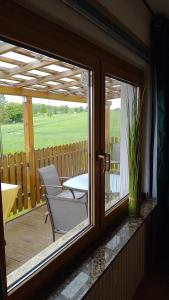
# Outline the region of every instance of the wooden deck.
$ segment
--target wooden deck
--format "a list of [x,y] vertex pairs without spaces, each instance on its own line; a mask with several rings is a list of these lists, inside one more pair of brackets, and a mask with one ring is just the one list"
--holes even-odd
[[[5,227],[5,235],[6,245],[5,249],[6,253],[6,259],[7,275],[13,271],[49,245],[53,242],[52,235],[52,231],[50,222],[49,217],[46,225],[44,221],[45,217],[44,215],[46,211],[46,205],[41,207],[37,208],[26,214],[22,216],[17,218],[13,221],[7,223]],[[56,239],[60,237],[60,234],[56,234]]]

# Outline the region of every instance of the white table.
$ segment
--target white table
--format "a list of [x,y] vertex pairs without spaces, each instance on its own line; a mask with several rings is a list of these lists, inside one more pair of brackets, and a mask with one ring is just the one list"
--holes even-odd
[[[63,186],[72,190],[86,192],[88,191],[88,173],[80,175],[71,178],[64,182],[63,185]],[[118,174],[110,174],[110,190],[112,193],[116,193],[120,192],[120,175]]]
[[17,185],[9,184],[5,183],[1,183],[2,200],[3,214],[3,219],[4,223],[7,222],[7,219],[15,202],[16,198],[19,188],[19,186]]
[[71,178],[67,180],[63,183],[63,186],[72,190],[86,192],[88,191],[88,173],[80,175],[79,175]]

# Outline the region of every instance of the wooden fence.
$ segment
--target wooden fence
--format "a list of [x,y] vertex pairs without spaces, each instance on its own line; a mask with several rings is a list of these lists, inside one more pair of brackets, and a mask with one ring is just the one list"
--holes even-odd
[[28,170],[26,159],[26,154],[23,152],[17,152],[19,153],[5,155],[2,157],[0,167],[1,165],[1,181],[5,183],[18,184],[20,187],[15,204],[14,205],[12,211],[16,215],[17,211],[21,211],[28,208]]
[[88,171],[88,145],[87,141],[84,141],[76,143],[60,146],[58,146],[36,150],[35,151],[36,186],[36,202],[39,203],[42,197],[42,191],[40,186],[40,182],[38,174],[38,168],[52,164],[56,166],[58,173],[60,177],[70,177],[89,172]]
[[[38,172],[38,168],[52,164],[56,166],[59,176],[64,177],[69,177],[74,176],[88,172],[88,145],[87,141],[84,141],[76,143],[52,147],[35,150],[34,153],[35,163],[34,174],[31,174],[30,167],[27,163],[26,157],[26,153],[20,152],[13,154],[4,155],[1,160],[0,166],[1,172],[1,181],[7,183],[18,184],[20,187],[16,201],[14,206],[12,210],[13,214],[16,214],[24,209],[31,208],[31,195],[34,194],[35,196],[36,204],[39,204],[42,200],[42,192],[41,185]],[[31,177],[35,177],[35,183],[33,187],[31,186],[30,181]],[[111,143],[119,143],[119,138],[112,138]],[[118,165],[113,164],[113,169],[118,169]]]
[[[88,172],[88,148],[87,141],[83,141],[81,142],[75,143],[61,146],[57,146],[48,148],[40,149],[34,151],[35,161],[35,174],[31,174],[29,166],[26,161],[26,155],[24,152],[20,152],[13,154],[4,155],[2,158],[0,166],[1,166],[1,181],[7,183],[18,184],[20,187],[16,201],[12,211],[14,215],[19,211],[26,209],[31,206],[31,196],[34,192],[36,200],[36,204],[40,203],[42,196],[42,191],[38,172],[38,168],[49,165],[50,164],[54,164],[57,168],[59,176],[69,177],[77,175]],[[35,186],[31,187],[30,184],[30,178],[31,176],[35,177]]]

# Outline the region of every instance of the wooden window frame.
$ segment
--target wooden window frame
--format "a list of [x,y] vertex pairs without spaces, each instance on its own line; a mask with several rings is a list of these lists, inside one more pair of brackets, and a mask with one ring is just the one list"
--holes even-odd
[[[12,43],[37,51],[43,54],[57,56],[64,59],[69,59],[70,62],[79,64],[93,70],[94,78],[94,103],[95,115],[93,121],[95,125],[93,134],[94,140],[93,154],[95,155],[103,148],[103,142],[97,131],[101,135],[103,130],[101,125],[104,108],[104,82],[103,77],[107,72],[114,76],[132,83],[142,85],[144,76],[144,71],[137,68],[114,56],[77,35],[30,12],[15,3],[4,2],[2,10],[4,15],[0,15],[0,39]],[[35,293],[38,293],[42,286],[50,282],[54,282],[56,275],[66,265],[70,265],[74,257],[84,252],[85,248],[90,245],[101,236],[107,227],[114,225],[127,214],[127,202],[125,201],[112,212],[105,221],[104,210],[104,205],[103,188],[99,188],[102,182],[101,171],[101,163],[95,158],[94,172],[93,193],[96,200],[93,204],[93,214],[94,226],[89,229],[61,253],[31,276],[11,292],[7,294],[6,281],[4,240],[2,216],[2,208],[0,204],[0,235],[1,239],[0,250],[0,261],[3,268],[2,279],[4,295],[4,299],[10,300],[29,299],[34,298]]]
[[[105,143],[105,80],[106,76],[108,76],[135,86],[139,87],[141,91],[143,90],[144,78],[144,70],[139,69],[136,67],[116,57],[116,58],[109,54],[101,61],[101,83],[102,87],[101,92],[101,97],[102,123],[103,125],[101,129],[101,147],[104,153]],[[119,221],[120,222],[128,213],[128,199],[127,195],[123,198],[119,200],[120,201],[105,214],[105,177],[102,172],[101,181],[101,200],[102,198],[101,205],[101,226],[105,231],[105,228],[109,228],[113,223],[115,227]]]

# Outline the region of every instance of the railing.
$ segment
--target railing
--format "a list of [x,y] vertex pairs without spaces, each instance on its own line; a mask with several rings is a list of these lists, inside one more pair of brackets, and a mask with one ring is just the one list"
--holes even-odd
[[[0,167],[1,165],[1,181],[7,183],[18,184],[20,187],[15,204],[12,209],[12,213],[16,214],[27,208],[31,208],[31,195],[35,195],[36,206],[42,201],[42,192],[41,185],[38,172],[38,168],[52,164],[56,166],[59,176],[66,177],[76,176],[77,175],[88,172],[88,145],[87,141],[82,141],[82,142],[40,149],[34,151],[35,167],[33,173],[28,163],[27,165],[26,155],[24,152],[20,152],[13,154],[4,155],[1,160]],[[113,138],[111,143],[118,143],[119,139],[117,138]],[[118,165],[113,164],[113,170],[118,170]],[[34,179],[34,184],[33,187],[30,183],[32,176]]]

